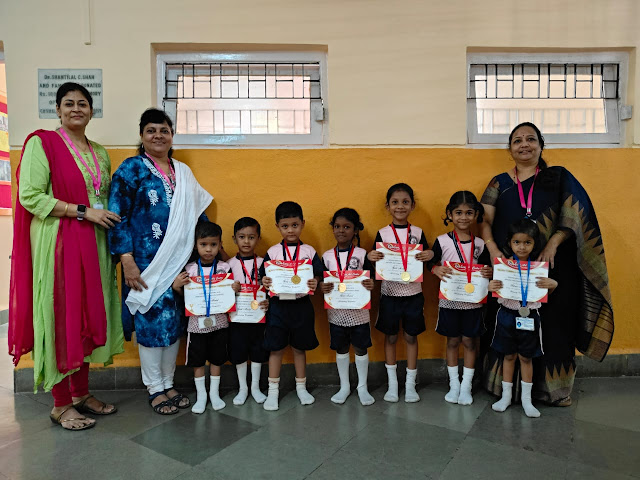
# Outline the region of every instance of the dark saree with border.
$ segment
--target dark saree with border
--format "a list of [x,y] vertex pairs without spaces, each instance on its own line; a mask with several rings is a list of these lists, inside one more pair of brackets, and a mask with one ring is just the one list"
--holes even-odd
[[[575,349],[594,360],[603,361],[613,338],[614,327],[613,312],[603,242],[596,215],[588,194],[574,176],[563,167],[549,167],[541,171],[535,183],[533,195],[532,218],[536,220],[545,243],[559,229],[574,232],[558,248],[550,276],[558,281],[558,287],[549,297],[549,302],[540,308],[543,356],[534,360],[533,397],[551,404],[560,401],[571,395],[576,371]],[[493,178],[482,196],[481,203],[494,206],[496,210],[492,228],[493,236],[498,247],[503,250],[509,224],[523,217],[525,212],[520,203],[517,186],[507,172]],[[486,325],[488,330],[482,340],[484,387],[496,396],[501,394],[503,356],[489,348],[495,327],[497,302],[493,301],[489,305]],[[514,378],[514,397],[520,399],[520,376],[517,368]],[[531,177],[522,183],[526,198],[535,178]]]

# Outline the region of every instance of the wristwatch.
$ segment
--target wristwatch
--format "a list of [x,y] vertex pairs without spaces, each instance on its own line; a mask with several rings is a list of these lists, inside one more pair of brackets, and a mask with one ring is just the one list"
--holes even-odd
[[81,221],[83,220],[86,213],[87,209],[86,205],[78,204],[77,207],[77,218],[80,222]]

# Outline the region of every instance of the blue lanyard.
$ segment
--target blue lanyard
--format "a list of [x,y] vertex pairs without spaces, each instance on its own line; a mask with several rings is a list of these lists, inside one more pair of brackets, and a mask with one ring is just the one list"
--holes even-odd
[[217,271],[217,259],[215,259],[211,268],[209,276],[209,293],[207,297],[207,292],[205,284],[205,278],[203,269],[200,258],[198,262],[199,272],[201,277],[206,305],[206,316],[209,317],[210,315],[211,287],[212,289],[212,277]]
[[529,257],[528,260],[527,275],[526,288],[523,282],[522,274],[521,270],[520,261],[514,254],[514,259],[517,263],[520,277],[521,290],[522,300],[522,307],[526,307],[527,303],[528,290],[529,286],[529,281],[531,261]]

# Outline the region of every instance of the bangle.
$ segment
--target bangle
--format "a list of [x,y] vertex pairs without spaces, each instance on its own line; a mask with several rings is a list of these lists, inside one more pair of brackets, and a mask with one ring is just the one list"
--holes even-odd
[[63,215],[64,218],[65,216],[66,218],[67,214],[69,207],[69,203],[66,203],[65,208]]
[[489,245],[488,244],[493,242],[493,239],[489,239],[485,241],[485,245]]
[[121,259],[123,257],[133,257],[133,254],[129,252],[130,253],[126,253],[120,254]]
[[566,237],[566,234],[561,230],[555,230],[557,231],[553,233],[555,234],[559,234],[560,235],[564,238]]

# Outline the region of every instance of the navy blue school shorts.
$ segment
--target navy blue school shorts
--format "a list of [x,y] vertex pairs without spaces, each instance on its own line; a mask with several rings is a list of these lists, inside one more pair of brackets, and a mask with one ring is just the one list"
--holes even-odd
[[424,297],[422,292],[415,295],[400,297],[382,295],[380,301],[378,318],[376,323],[375,328],[387,335],[397,335],[401,324],[404,332],[411,336],[416,336],[425,331],[426,327],[423,310],[424,308]]
[[496,315],[496,324],[495,331],[491,346],[495,351],[506,355],[515,354],[519,354],[526,358],[535,358],[543,355],[540,324],[540,317],[537,310],[531,310],[529,317],[534,319],[534,331],[520,330],[516,328],[516,318],[520,315],[517,311],[508,309],[501,305]]
[[439,310],[436,328],[436,332],[447,337],[461,337],[476,338],[481,336],[485,331],[483,322],[484,318],[484,308],[466,309],[450,309],[441,307]]
[[269,357],[269,351],[265,350],[263,346],[266,323],[253,324],[243,323],[237,323],[229,322],[229,340],[228,349],[230,362],[235,365],[241,364],[249,360],[253,363],[263,363],[268,361]]
[[194,367],[204,367],[207,361],[212,365],[221,366],[228,360],[227,346],[228,340],[228,328],[223,328],[209,333],[197,333],[189,332],[187,348],[187,366]]
[[329,323],[330,337],[331,341],[330,346],[331,350],[341,351],[348,350],[350,345],[352,345],[359,349],[365,350],[372,346],[370,327],[369,323],[362,324],[354,326],[340,326]]
[[266,319],[266,324],[263,347],[268,351],[279,351],[289,345],[294,348],[305,351],[315,349],[319,344],[315,331],[315,318],[313,306],[308,295],[295,300],[281,300],[276,297],[271,297]]

